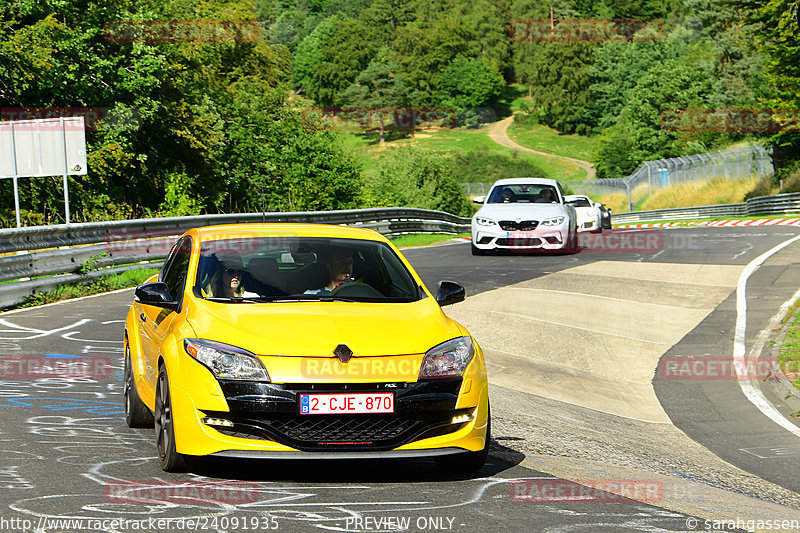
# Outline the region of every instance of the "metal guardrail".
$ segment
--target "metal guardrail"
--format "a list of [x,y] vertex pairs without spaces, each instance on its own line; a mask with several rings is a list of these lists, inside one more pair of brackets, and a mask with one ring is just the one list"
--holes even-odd
[[[342,224],[368,228],[385,235],[394,235],[406,233],[450,233],[469,232],[471,220],[444,212],[412,208],[382,208],[322,212],[260,213],[210,215],[117,221],[4,229],[0,229],[0,254],[10,254],[0,257],[0,282],[9,282],[0,284],[0,308],[15,305],[34,293],[49,290],[64,283],[88,283],[102,275],[148,266],[160,266],[177,237],[188,229],[209,225],[272,222]],[[84,275],[80,273],[87,262],[94,269]]]
[[661,220],[679,220],[700,218],[758,216],[781,215],[792,213],[800,213],[800,193],[789,193],[777,195],[752,198],[743,203],[656,210],[617,214],[612,215],[613,223],[634,223]]

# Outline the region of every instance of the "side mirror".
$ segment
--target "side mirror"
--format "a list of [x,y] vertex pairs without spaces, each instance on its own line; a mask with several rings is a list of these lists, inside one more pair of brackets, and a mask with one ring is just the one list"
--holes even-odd
[[477,196],[472,199],[472,202],[478,204],[483,204],[485,201],[485,196]]
[[134,296],[135,301],[142,304],[174,310],[178,308],[178,302],[173,299],[166,284],[162,282],[150,282],[142,285],[136,288]]
[[460,302],[465,299],[466,293],[463,286],[453,281],[440,281],[438,287],[438,291],[436,299],[440,306],[448,305]]

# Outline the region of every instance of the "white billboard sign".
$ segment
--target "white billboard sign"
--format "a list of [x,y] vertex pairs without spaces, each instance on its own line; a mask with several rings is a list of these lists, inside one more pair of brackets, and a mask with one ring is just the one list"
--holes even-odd
[[20,226],[19,213],[19,202],[16,183],[17,178],[26,177],[43,177],[60,175],[64,177],[65,221],[70,223],[68,188],[68,175],[86,175],[87,169],[84,116],[58,118],[0,122],[0,178],[13,178],[17,216],[17,226]]
[[0,122],[0,177],[38,177],[64,175],[85,175],[87,167],[86,158],[85,132],[84,117],[68,117],[64,118],[41,119],[22,121],[8,121]]

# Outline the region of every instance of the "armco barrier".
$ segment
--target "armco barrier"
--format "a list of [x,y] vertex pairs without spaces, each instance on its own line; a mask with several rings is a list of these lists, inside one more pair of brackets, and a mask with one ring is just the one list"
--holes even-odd
[[[59,284],[87,282],[105,274],[149,266],[159,266],[177,236],[190,228],[208,225],[265,222],[344,224],[372,229],[386,235],[409,233],[456,233],[469,231],[470,219],[439,211],[411,208],[382,208],[322,212],[260,213],[210,215],[117,221],[4,229],[0,229],[0,254],[8,254],[0,257],[0,282],[10,282],[0,284],[0,308],[17,304],[32,294],[52,289]],[[79,273],[88,261],[96,269],[84,275]]]
[[779,215],[793,213],[800,213],[800,193],[788,193],[778,195],[752,198],[743,203],[682,208],[655,210],[617,214],[613,214],[612,219],[614,223],[624,224],[662,220],[678,220],[719,217],[736,217],[770,215]]

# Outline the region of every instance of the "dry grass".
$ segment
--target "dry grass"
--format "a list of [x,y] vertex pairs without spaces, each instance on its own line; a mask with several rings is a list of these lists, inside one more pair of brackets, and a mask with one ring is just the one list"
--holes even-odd
[[621,192],[599,196],[593,199],[604,204],[615,213],[621,213],[628,212],[628,202],[626,193]]
[[742,202],[746,194],[755,187],[759,180],[754,178],[739,180],[729,180],[721,179],[683,184],[671,187],[655,190],[652,195],[644,200],[640,206],[639,210],[648,210],[735,203]]

